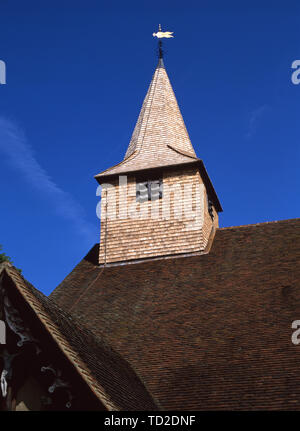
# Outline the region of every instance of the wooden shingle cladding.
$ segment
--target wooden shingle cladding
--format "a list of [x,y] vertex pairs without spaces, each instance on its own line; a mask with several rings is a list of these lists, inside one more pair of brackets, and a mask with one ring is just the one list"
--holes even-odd
[[109,341],[136,369],[153,396],[163,409],[194,410],[281,410],[300,410],[299,347],[291,343],[291,323],[300,316],[300,219],[296,219],[245,226],[217,229],[209,254],[182,257],[164,258],[123,265],[107,266],[104,270],[99,268],[97,260],[98,249],[96,245],[50,296],[67,311],[84,291],[80,301],[71,312],[85,318],[87,325],[96,332],[104,333]]
[[[78,375],[77,380],[81,380],[81,385],[84,389],[76,393],[77,397],[83,397],[86,401],[91,400],[89,407],[83,401],[80,409],[113,410],[157,410],[156,406],[143,384],[126,361],[106,343],[102,337],[97,336],[84,327],[84,323],[65,312],[56,305],[54,301],[46,297],[26,281],[13,266],[7,263],[0,266],[1,280],[1,288],[14,292],[24,302],[32,317],[36,321],[34,327],[41,326],[51,340],[53,350],[63,356],[64,360],[68,364],[66,368]],[[70,381],[74,384],[74,378],[71,373]],[[45,337],[39,337],[43,341]]]
[[116,179],[111,183],[114,187],[104,192],[102,196],[102,216],[107,209],[107,218],[102,217],[100,246],[99,263],[106,263],[178,254],[206,250],[209,238],[213,235],[214,229],[218,227],[218,215],[215,210],[214,220],[209,216],[206,190],[198,170],[191,167],[163,171],[161,175],[164,191],[162,199],[150,200],[140,203],[136,203],[136,185],[141,175],[127,177],[127,184],[120,186]]

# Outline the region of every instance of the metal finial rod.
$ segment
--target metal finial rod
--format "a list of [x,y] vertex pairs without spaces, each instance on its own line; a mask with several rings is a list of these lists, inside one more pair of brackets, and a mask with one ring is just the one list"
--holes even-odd
[[163,46],[162,41],[163,40],[158,40],[158,56],[161,60],[163,57],[164,52],[162,47]]
[[[159,59],[162,59],[163,57],[163,52],[162,45],[163,47],[162,41],[159,37],[158,39],[158,55]],[[162,32],[161,24],[159,24],[158,28],[158,32]]]
[[173,38],[173,32],[168,32],[170,31],[165,32],[162,32],[161,25],[162,24],[159,24],[158,31],[157,33],[153,33],[153,36],[158,38],[158,55],[160,59],[162,59],[164,54],[162,46],[162,38]]

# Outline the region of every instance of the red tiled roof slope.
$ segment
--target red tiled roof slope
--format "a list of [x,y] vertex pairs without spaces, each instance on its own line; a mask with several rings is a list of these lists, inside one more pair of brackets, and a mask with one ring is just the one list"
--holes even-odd
[[[275,222],[217,230],[211,250],[207,255],[145,261],[141,263],[107,267],[82,297],[71,312],[85,319],[86,324],[97,333],[103,333],[109,343],[127,359],[139,373],[154,397],[164,409],[190,409],[201,410],[230,409],[241,410],[264,409],[300,409],[300,382],[299,363],[300,347],[291,343],[291,322],[300,318],[300,219]],[[97,252],[96,246],[50,296],[67,310],[100,272],[92,255]]]

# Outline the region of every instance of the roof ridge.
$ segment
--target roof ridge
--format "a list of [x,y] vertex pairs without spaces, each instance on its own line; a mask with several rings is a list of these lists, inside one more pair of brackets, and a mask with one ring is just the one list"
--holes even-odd
[[286,219],[270,221],[266,222],[262,222],[250,224],[243,225],[231,226],[226,227],[218,228],[218,230],[225,230],[248,227],[256,226],[261,225],[286,222],[293,221],[300,221],[300,218],[293,218],[291,219]]
[[0,272],[6,267],[13,267],[13,265],[8,261],[3,261],[5,262],[1,262],[0,265]]

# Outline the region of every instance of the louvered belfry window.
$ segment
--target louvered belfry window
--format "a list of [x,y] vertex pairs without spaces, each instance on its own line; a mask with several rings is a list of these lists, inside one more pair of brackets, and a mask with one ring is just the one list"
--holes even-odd
[[208,198],[207,197],[208,205],[208,211],[212,220],[214,220],[213,205],[212,201]]
[[158,179],[143,181],[139,181],[137,178],[136,187],[136,201],[141,203],[147,201],[151,200],[152,201],[159,199],[161,199],[163,195],[163,183],[162,179]]

